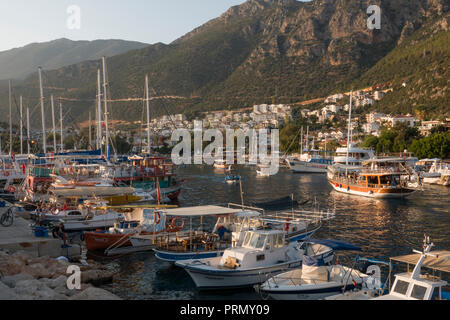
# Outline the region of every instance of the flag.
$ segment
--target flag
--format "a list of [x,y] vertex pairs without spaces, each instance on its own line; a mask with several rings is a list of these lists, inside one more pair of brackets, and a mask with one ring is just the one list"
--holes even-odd
[[65,201],[64,207],[64,211],[68,210],[67,209],[67,201]]
[[14,152],[12,152],[11,156],[13,163],[15,160],[15,156]]
[[22,172],[24,175],[26,171],[26,167],[24,163],[22,163]]

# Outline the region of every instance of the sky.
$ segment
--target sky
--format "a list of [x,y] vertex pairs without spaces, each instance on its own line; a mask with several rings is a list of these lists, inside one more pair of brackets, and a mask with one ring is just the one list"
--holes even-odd
[[[62,38],[75,40],[118,39],[143,42],[150,44],[158,42],[169,43],[206,22],[219,16],[232,6],[241,4],[246,0],[0,0],[0,52],[35,42],[44,42]],[[77,9],[67,12],[72,5],[79,9],[79,16]]]

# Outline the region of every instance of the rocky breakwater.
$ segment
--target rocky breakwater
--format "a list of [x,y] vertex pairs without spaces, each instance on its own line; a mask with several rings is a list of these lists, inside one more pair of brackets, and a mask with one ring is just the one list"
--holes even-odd
[[[109,269],[103,265],[92,260],[87,260],[87,264],[69,262],[64,259],[57,259],[49,257],[35,257],[23,251],[11,252],[4,250],[0,250],[0,300],[109,300],[120,300],[119,297],[105,290],[95,287],[96,286],[111,281],[116,271]],[[73,272],[68,272],[68,266],[77,266],[80,271],[80,289],[69,289],[67,283],[68,278],[72,276]],[[69,283],[77,283],[73,280],[69,279]]]

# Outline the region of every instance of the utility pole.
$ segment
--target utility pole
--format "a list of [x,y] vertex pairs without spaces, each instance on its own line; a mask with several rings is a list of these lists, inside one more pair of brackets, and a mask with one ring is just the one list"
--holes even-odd
[[42,126],[43,146],[43,150],[44,154],[45,154],[47,150],[46,143],[46,133],[45,124],[44,105],[44,100],[42,82],[41,67],[39,67],[38,70],[39,81],[40,91],[40,96],[41,114]]
[[149,94],[149,82],[148,75],[146,75],[146,98],[147,116],[147,132],[148,150],[148,154],[151,155],[151,146],[150,125],[150,110],[149,103],[150,99]]
[[55,96],[51,95],[51,105],[52,117],[53,133],[53,137],[54,153],[58,152],[57,151],[56,144],[56,131],[55,122],[54,105],[54,97]]

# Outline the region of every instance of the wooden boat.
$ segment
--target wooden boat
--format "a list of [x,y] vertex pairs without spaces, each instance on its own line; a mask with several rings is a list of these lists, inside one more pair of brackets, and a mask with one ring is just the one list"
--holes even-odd
[[[393,166],[377,168],[372,167],[350,166],[337,164],[328,168],[327,177],[329,182],[333,188],[337,191],[350,194],[374,198],[399,198],[409,196],[418,190],[408,186],[410,173],[398,167]],[[365,162],[369,164],[396,163],[401,164],[402,159],[398,160],[388,159],[373,159]]]

